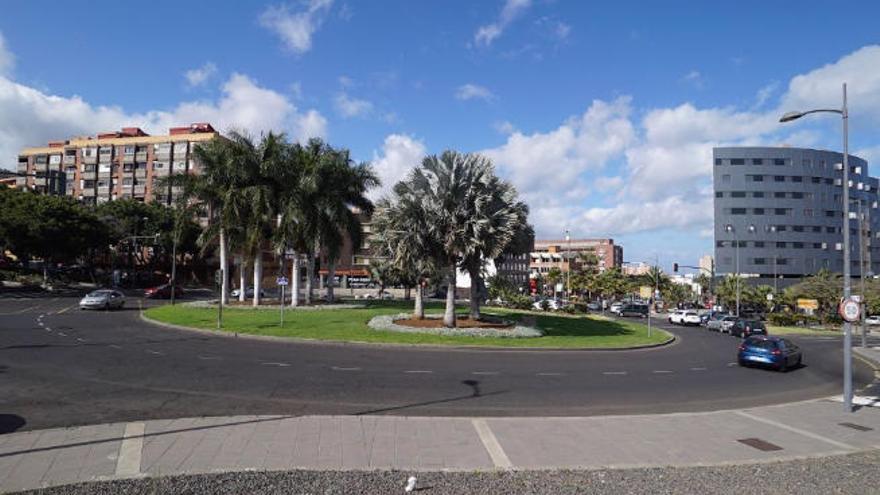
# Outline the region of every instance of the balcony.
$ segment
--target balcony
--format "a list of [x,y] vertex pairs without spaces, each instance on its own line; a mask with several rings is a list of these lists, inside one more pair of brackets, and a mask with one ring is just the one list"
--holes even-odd
[[82,161],[85,164],[96,164],[98,160],[96,155],[92,155],[90,156],[84,155]]
[[124,154],[123,161],[125,163],[134,163],[135,161],[135,155],[133,154],[126,154],[125,156]]
[[139,168],[135,170],[135,177],[141,179],[145,179],[146,177],[146,169],[144,168]]
[[96,196],[96,192],[95,188],[86,188],[82,189],[82,196],[87,197],[94,197]]
[[33,181],[33,185],[36,186],[46,186],[47,184],[47,178],[45,177],[35,177]]
[[133,191],[133,192],[137,197],[137,195],[141,195],[141,196],[145,194],[145,185],[135,185]]
[[97,194],[100,196],[109,196],[111,189],[108,185],[103,187],[98,187],[97,190]]
[[48,164],[44,163],[42,164],[35,164],[34,167],[34,172],[47,172],[48,170]]
[[65,155],[63,161],[64,165],[75,165],[76,163],[76,155]]
[[135,156],[135,161],[139,162],[143,162],[147,161],[147,153],[146,151],[143,151],[135,153],[134,158]]

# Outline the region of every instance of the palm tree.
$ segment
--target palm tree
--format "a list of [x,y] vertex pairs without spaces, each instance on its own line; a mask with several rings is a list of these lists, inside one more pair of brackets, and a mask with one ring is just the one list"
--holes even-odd
[[308,251],[313,243],[309,237],[305,220],[309,214],[311,194],[309,189],[314,187],[306,163],[305,151],[301,145],[295,143],[286,145],[281,159],[276,162],[273,173],[276,187],[275,196],[277,202],[278,222],[273,239],[275,247],[285,255],[289,248],[292,252],[291,273],[291,307],[297,307],[299,302],[301,254]]
[[481,232],[486,226],[481,223],[481,217],[474,212],[490,198],[482,192],[493,176],[491,164],[487,160],[476,155],[462,154],[452,151],[446,151],[439,156],[433,155],[425,158],[420,167],[414,169],[406,179],[395,186],[395,192],[399,195],[410,195],[417,199],[422,208],[429,235],[440,248],[440,258],[436,262],[446,270],[447,285],[446,307],[443,320],[446,327],[455,327],[455,293],[457,269],[460,263],[480,249]]

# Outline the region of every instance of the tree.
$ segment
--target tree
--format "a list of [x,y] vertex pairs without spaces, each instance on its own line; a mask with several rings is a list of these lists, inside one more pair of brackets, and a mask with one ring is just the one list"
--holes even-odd
[[545,277],[545,282],[552,287],[553,293],[555,297],[557,284],[563,279],[562,271],[557,267],[552,267],[547,273]]

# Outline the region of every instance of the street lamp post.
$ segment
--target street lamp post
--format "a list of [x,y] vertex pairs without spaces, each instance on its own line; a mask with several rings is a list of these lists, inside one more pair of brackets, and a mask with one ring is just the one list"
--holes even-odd
[[566,229],[565,234],[565,239],[567,244],[566,255],[567,262],[566,281],[566,297],[569,301],[571,298],[570,280],[572,267],[571,264],[571,242],[570,233],[568,229]]
[[[849,177],[848,154],[848,125],[847,84],[842,83],[842,107],[838,109],[817,109],[806,111],[794,111],[784,114],[780,119],[781,123],[789,122],[813,113],[835,113],[841,115],[842,121],[843,145],[843,175],[842,179],[843,195],[843,261],[844,277],[843,298],[848,299],[851,294],[851,283],[849,215]],[[844,376],[843,393],[844,411],[852,412],[852,401],[853,397],[852,382],[852,325],[844,320]]]

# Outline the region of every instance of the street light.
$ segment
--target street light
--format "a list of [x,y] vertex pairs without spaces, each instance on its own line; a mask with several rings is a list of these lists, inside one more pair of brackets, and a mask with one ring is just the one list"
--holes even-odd
[[[806,111],[794,111],[786,113],[779,119],[781,123],[789,122],[813,113],[835,113],[841,115],[842,121],[843,147],[843,176],[842,180],[844,213],[843,218],[843,252],[844,277],[843,298],[848,299],[851,294],[851,283],[849,219],[849,177],[848,154],[848,125],[847,84],[842,83],[842,107],[838,109],[817,109]],[[844,384],[843,399],[845,411],[852,412],[852,401],[853,397],[852,382],[852,331],[850,322],[844,321]]]
[[[735,260],[736,304],[736,311],[735,316],[740,317],[741,284],[740,279],[739,256],[739,242],[736,230],[734,226],[728,223],[725,228],[726,232],[734,234],[735,254]],[[747,228],[749,233],[755,233],[756,227],[750,224]]]
[[567,228],[565,231],[565,239],[567,243],[566,257],[567,261],[566,282],[566,297],[569,301],[571,298],[570,291],[571,291],[570,287],[571,265],[571,250],[570,246],[571,244],[570,233]]

